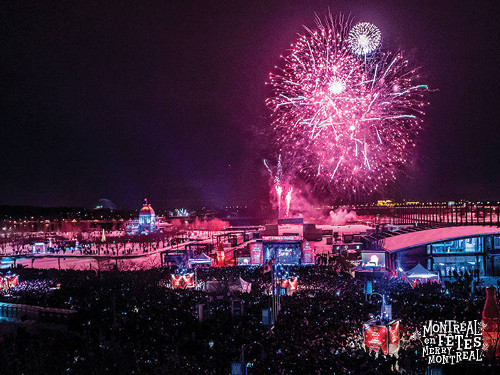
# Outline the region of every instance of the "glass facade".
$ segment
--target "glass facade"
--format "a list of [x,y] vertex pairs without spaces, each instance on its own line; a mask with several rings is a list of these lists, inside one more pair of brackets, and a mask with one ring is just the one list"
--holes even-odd
[[[428,265],[429,270],[439,272],[442,277],[453,277],[456,272],[460,274],[467,272],[473,275],[483,276],[485,274],[484,259],[485,248],[484,237],[479,236],[441,242],[427,245]],[[494,238],[496,243],[497,237]],[[500,236],[498,241],[500,244]]]
[[500,250],[500,236],[493,236],[494,240],[493,243],[494,241],[494,246],[493,246],[496,251]]

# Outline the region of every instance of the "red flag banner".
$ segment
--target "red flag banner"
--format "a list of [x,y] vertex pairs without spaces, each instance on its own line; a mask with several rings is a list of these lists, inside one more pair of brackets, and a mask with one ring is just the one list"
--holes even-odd
[[389,326],[389,354],[391,354],[397,352],[399,348],[399,341],[400,343],[399,334],[400,329],[399,326],[399,321],[398,321],[391,323]]
[[172,289],[184,289],[184,285],[182,276],[180,275],[172,275]]
[[373,350],[377,352],[382,348],[383,353],[387,355],[387,328],[384,326],[371,326],[368,324],[363,324],[365,346],[371,351]]
[[256,242],[250,244],[250,252],[251,264],[254,265],[261,265],[263,261],[262,256],[263,250],[263,246],[262,242]]
[[303,241],[302,246],[302,263],[305,264],[312,264],[315,262],[314,257],[314,251],[309,242],[310,241]]
[[183,275],[182,277],[186,288],[193,288],[194,286],[194,274],[192,273],[188,273],[190,274]]
[[295,278],[293,278],[289,279],[288,288],[287,294],[289,295],[293,295],[294,291],[295,293],[297,289],[298,279],[296,276]]

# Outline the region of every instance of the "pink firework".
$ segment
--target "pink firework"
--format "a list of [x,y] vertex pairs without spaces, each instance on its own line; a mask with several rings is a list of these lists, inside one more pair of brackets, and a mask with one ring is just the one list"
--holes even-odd
[[397,172],[405,165],[412,150],[422,123],[424,96],[428,86],[419,84],[417,70],[409,67],[401,52],[391,53],[377,49],[364,54],[352,49],[349,42],[352,21],[343,19],[333,20],[331,16],[323,23],[317,20],[317,30],[306,29],[307,33],[299,37],[283,60],[283,67],[270,75],[273,94],[267,101],[267,105],[272,109],[273,125],[279,150],[293,171],[296,177],[327,191],[350,193],[370,193],[396,179]]
[[291,187],[290,187],[285,198],[286,206],[286,217],[289,217],[290,205],[291,204],[293,188]]
[[282,186],[278,185],[276,185],[275,188],[277,196],[278,208],[278,217],[280,217],[281,209],[281,199],[283,190]]

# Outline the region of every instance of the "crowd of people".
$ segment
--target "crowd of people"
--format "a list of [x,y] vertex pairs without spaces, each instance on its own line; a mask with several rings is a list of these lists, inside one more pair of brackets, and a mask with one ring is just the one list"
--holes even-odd
[[[362,325],[380,310],[380,300],[365,295],[365,280],[354,278],[336,265],[322,266],[290,267],[287,271],[299,279],[299,288],[293,296],[282,296],[280,313],[276,324],[271,327],[262,324],[262,310],[270,306],[271,272],[262,274],[262,268],[242,267],[203,268],[196,271],[199,283],[214,280],[229,282],[240,277],[253,284],[251,293],[209,293],[195,289],[173,290],[167,286],[175,269],[155,269],[129,272],[20,269],[20,286],[0,296],[1,301],[77,310],[74,319],[64,326],[50,325],[40,322],[0,323],[0,374],[60,373],[75,374],[101,373],[122,374],[230,374],[232,362],[248,362],[248,374],[392,374],[401,373],[424,374],[427,368],[427,359],[422,357],[421,344],[414,334],[426,320],[480,320],[485,297],[484,289],[477,283],[472,289],[468,279],[463,278],[447,284],[424,284],[413,288],[399,278],[384,278],[373,282],[373,290],[385,295],[393,310],[393,317],[401,320],[401,346],[396,356],[366,351],[363,342]],[[476,373],[493,373],[500,369],[498,363],[486,361],[480,362],[466,362],[453,368],[453,373],[460,370]],[[199,304],[209,307],[210,312],[200,323]],[[235,314],[231,307],[234,300],[243,304],[243,313]]]

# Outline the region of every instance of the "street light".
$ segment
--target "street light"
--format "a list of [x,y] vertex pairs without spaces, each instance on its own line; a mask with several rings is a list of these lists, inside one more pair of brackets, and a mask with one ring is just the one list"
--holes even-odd
[[385,296],[377,292],[373,292],[372,291],[371,296],[375,295],[379,295],[382,299],[382,302],[380,315],[381,319],[383,319],[384,309],[386,304],[385,300]]

